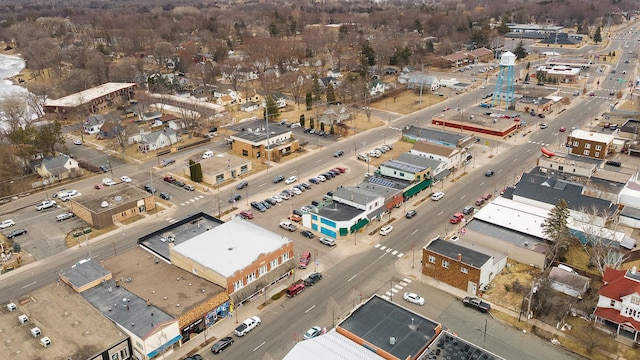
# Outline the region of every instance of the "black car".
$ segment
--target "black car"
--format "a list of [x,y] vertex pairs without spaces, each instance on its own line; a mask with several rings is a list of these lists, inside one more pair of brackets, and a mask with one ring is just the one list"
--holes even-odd
[[152,186],[150,185],[144,185],[144,190],[149,193],[154,194],[158,191]]
[[320,204],[320,202],[316,200],[314,200],[311,202],[312,206],[319,206]]
[[621,167],[621,162],[619,161],[609,160],[611,161],[607,161],[606,164],[609,165],[617,167]]
[[489,170],[485,172],[485,176],[488,177],[490,177],[494,175],[495,174],[493,170]]
[[304,182],[299,185],[303,186],[306,189],[311,189],[311,185],[308,183]]
[[236,202],[241,199],[241,195],[237,194],[234,195],[233,194],[229,200],[229,203],[233,203]]
[[159,196],[161,196],[159,197],[165,200],[169,200],[171,199],[171,195],[165,192],[161,192]]
[[255,209],[260,212],[264,212],[267,210],[265,206],[260,203],[255,201],[252,201],[251,203],[251,207]]
[[181,181],[176,181],[172,183],[174,184],[173,185],[180,187],[184,187],[185,185],[185,183]]
[[330,170],[327,172],[333,176],[331,177],[335,177],[339,175],[339,172],[333,171],[334,170]]
[[313,239],[315,235],[310,231],[309,230],[305,230],[299,233],[301,234],[301,235],[305,237],[311,239],[312,237]]
[[332,179],[334,176],[335,178],[335,176],[328,172],[320,174],[325,177],[327,179]]
[[102,172],[105,173],[109,171],[111,169],[107,166],[103,165],[99,167]]
[[337,151],[332,155],[335,157],[339,157],[343,155],[344,153],[344,151],[343,150],[339,150]]
[[300,216],[304,215],[303,214],[300,210],[296,209],[295,209],[291,212],[293,212],[293,214]]
[[309,275],[304,281],[304,285],[307,286],[312,286],[316,283],[322,279],[322,274],[317,272]]
[[269,198],[265,199],[264,202],[266,202],[271,205],[273,206],[277,204],[277,201],[273,199]]
[[215,354],[217,354],[234,343],[234,340],[230,337],[224,337],[217,342],[212,346],[211,351]]
[[263,202],[259,202],[267,209],[269,209],[273,206],[272,205],[265,201],[261,201]]
[[185,360],[203,360],[202,356],[198,354],[193,354],[195,355],[192,355],[184,359]]
[[412,210],[408,211],[405,215],[405,217],[409,219],[415,216],[418,213],[414,210]]
[[274,177],[273,182],[274,183],[278,183],[284,181],[285,177],[281,175]]
[[236,189],[240,190],[243,189],[248,186],[248,182],[246,181],[241,181],[236,187]]
[[313,129],[309,128],[305,128],[303,132],[306,133],[308,133]]
[[14,237],[19,236],[26,234],[27,234],[27,230],[23,229],[16,229],[5,236],[9,239],[10,239]]

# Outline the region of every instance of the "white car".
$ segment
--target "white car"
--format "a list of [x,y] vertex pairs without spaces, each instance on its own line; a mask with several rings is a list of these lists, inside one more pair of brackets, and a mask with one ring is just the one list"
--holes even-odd
[[235,334],[240,337],[245,335],[259,325],[261,322],[260,318],[256,316],[253,316],[247,319],[234,330]]
[[296,176],[292,176],[290,177],[285,180],[285,184],[291,184],[297,181],[297,177]]
[[280,203],[282,202],[282,198],[278,195],[275,195],[271,197],[271,200],[275,201],[276,203]]
[[127,176],[123,176],[119,179],[123,182],[127,183],[131,183],[132,181],[132,179]]
[[321,243],[328,246],[335,246],[336,244],[335,240],[332,238],[322,237],[319,239],[320,243]]
[[422,297],[414,293],[407,292],[403,294],[403,299],[409,302],[419,305],[424,305],[425,301]]
[[317,179],[322,182],[325,182],[326,181],[326,177],[322,175],[318,175],[317,177],[316,175],[316,179]]
[[308,330],[303,336],[303,339],[310,339],[315,337],[321,334],[322,332],[322,328],[319,326],[314,326]]
[[292,187],[289,191],[293,192],[296,195],[301,195],[302,193],[303,192],[299,189],[294,187],[293,189]]
[[59,195],[59,199],[65,202],[73,198],[81,195],[81,193],[76,190],[71,190],[63,194]]
[[53,200],[46,200],[36,205],[36,210],[39,211],[46,209],[52,208],[56,206],[58,204]]
[[393,226],[389,225],[387,225],[381,228],[379,233],[384,236],[389,234],[393,229]]
[[0,222],[0,229],[4,229],[9,227],[15,225],[15,223],[12,219],[8,219],[6,220],[2,220],[4,221]]
[[102,183],[107,186],[112,186],[117,184],[110,178],[103,178]]
[[444,196],[445,195],[444,192],[437,192],[433,194],[431,198],[433,201],[437,201],[441,200]]
[[74,145],[82,145],[82,140],[80,139],[76,139],[73,141]]

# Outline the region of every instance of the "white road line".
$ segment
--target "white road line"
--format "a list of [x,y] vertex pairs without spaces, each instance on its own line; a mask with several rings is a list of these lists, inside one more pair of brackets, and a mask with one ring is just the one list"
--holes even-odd
[[394,287],[395,289],[402,290],[404,286],[402,286],[399,284],[395,284]]
[[390,291],[386,291],[385,294],[388,298],[391,294],[391,292]]
[[358,274],[353,275],[351,278],[350,277],[347,281],[349,282],[354,279],[354,278],[358,276]]
[[480,183],[481,186],[485,184],[484,180],[483,182]]
[[201,194],[198,198],[202,199],[203,198],[205,197],[202,195]]
[[305,311],[305,315],[307,313],[316,307],[316,305],[314,305],[312,306]]
[[408,284],[402,281],[399,283],[399,284],[403,286],[403,287],[408,285]]
[[394,293],[398,293],[399,290],[395,288],[394,288],[390,290]]
[[181,206],[185,206],[187,204],[183,203],[180,203]]
[[24,289],[33,285],[37,283],[37,281],[35,281],[22,287],[22,289]]
[[415,230],[410,234],[413,235],[418,232],[418,229]]
[[385,250],[386,248],[386,246],[382,246],[381,245],[380,250]]
[[389,296],[385,294],[386,295],[382,295],[383,298],[387,300],[390,300],[390,297]]
[[402,281],[407,283],[411,283],[412,281],[412,280],[407,278],[403,278],[403,279]]
[[466,195],[463,195],[460,199],[460,200],[464,199]]
[[266,342],[262,342],[260,345],[253,349],[253,353],[254,352],[263,346]]
[[437,216],[439,216],[443,214],[443,211],[442,211],[438,213]]
[[[498,170],[498,173],[501,173],[502,171],[502,169]],[[516,160],[517,160],[517,159],[516,158]]]
[[378,243],[379,244],[377,244],[373,247],[378,248],[382,245]]
[[388,253],[392,251],[394,249],[388,248],[386,250],[387,254]]
[[399,258],[403,257],[404,253],[400,253],[397,255]]
[[264,183],[259,185],[258,186],[258,187],[262,187],[268,184]]
[[398,253],[397,249],[396,251],[394,251],[393,250],[392,255],[396,255]]

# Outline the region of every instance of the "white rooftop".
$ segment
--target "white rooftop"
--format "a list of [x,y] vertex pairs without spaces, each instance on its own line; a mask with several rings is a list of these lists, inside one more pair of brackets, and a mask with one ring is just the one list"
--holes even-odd
[[571,132],[570,136],[574,138],[581,139],[598,142],[605,143],[609,143],[614,140],[614,136],[610,134],[599,133],[576,129]]
[[120,83],[110,82],[66,96],[56,100],[52,99],[45,99],[45,106],[75,107],[82,105],[102,96],[136,85],[136,83]]
[[332,330],[323,335],[318,336],[314,338],[298,342],[295,345],[282,360],[324,360],[328,359],[343,360],[383,360],[384,358],[367,349],[363,346],[356,343]]
[[231,220],[199,235],[174,247],[174,251],[226,277],[230,277],[237,271],[245,268],[254,262],[260,255],[273,252],[290,242],[288,238],[263,228],[239,217],[234,216]]

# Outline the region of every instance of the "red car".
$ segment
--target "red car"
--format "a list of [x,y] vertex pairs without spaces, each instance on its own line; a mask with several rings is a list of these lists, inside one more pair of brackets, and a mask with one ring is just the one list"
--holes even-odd
[[457,224],[461,222],[464,218],[464,215],[461,213],[456,213],[451,217],[450,222],[452,224]]
[[337,170],[341,173],[345,173],[346,172],[346,168],[342,167],[343,166],[339,166],[337,167],[333,170]]
[[254,218],[254,214],[249,210],[244,210],[239,213],[240,216],[246,219],[252,219]]
[[98,190],[105,188],[104,187],[106,186],[102,184],[97,184],[93,187]]
[[165,175],[163,179],[165,182],[172,183],[176,182],[176,180],[173,176],[167,175],[166,177]]
[[561,132],[565,132],[566,130],[566,129],[564,126],[560,128],[559,131]]

